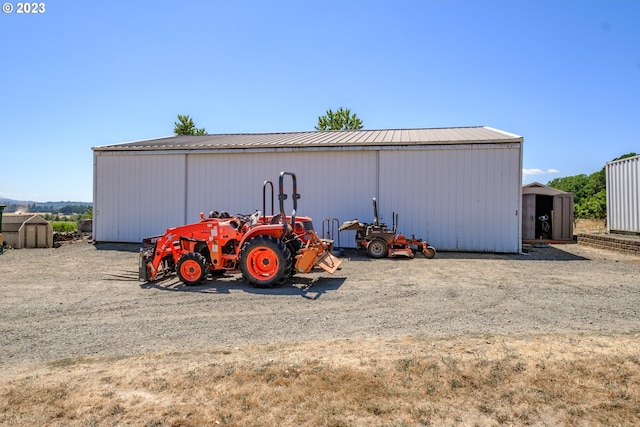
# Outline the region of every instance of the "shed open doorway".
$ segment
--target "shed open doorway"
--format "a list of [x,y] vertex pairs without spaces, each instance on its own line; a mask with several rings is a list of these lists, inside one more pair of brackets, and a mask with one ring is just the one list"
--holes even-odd
[[553,235],[553,224],[552,220],[553,216],[553,205],[554,197],[545,195],[535,195],[535,236],[539,239],[551,239]]

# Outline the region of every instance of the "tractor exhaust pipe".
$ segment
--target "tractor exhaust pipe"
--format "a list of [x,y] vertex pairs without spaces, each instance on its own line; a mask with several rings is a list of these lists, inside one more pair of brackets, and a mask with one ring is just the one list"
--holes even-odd
[[375,226],[379,226],[379,221],[377,207],[377,202],[375,197],[371,200],[373,200],[374,220],[374,224]]

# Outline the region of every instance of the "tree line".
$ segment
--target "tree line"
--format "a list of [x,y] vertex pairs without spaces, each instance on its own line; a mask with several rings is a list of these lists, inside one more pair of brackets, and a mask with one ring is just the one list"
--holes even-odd
[[76,205],[78,204],[66,205],[59,205],[59,202],[56,204],[26,203],[10,203],[6,205],[4,212],[9,213],[21,212],[26,213],[45,213],[55,215],[84,215],[92,211],[92,205],[88,204]]

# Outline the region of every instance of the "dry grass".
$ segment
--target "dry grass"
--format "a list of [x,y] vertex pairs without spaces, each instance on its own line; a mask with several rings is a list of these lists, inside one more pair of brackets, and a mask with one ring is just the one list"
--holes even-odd
[[592,219],[574,219],[574,234],[586,233],[587,234],[602,234],[607,232],[606,222],[604,219],[600,220]]
[[154,426],[189,426],[218,425],[241,426],[297,426],[536,425],[640,425],[640,346],[638,335],[592,336],[544,336],[521,337],[465,337],[439,340],[415,338],[393,340],[318,342],[210,351],[144,355],[124,358],[87,358],[58,360],[47,365],[3,373],[0,377],[0,426],[110,426],[117,425]]

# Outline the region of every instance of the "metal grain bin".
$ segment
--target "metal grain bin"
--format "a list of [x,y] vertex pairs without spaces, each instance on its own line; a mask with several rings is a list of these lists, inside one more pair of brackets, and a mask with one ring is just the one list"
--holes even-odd
[[609,233],[621,233],[640,234],[640,156],[636,156],[610,162],[606,163],[607,213],[607,226]]

